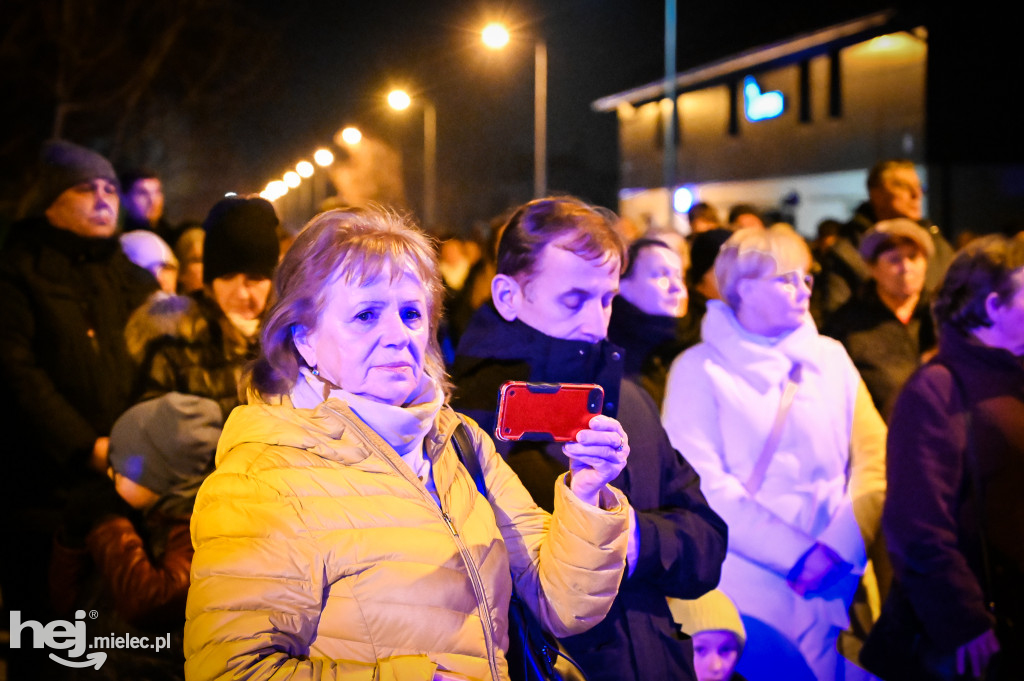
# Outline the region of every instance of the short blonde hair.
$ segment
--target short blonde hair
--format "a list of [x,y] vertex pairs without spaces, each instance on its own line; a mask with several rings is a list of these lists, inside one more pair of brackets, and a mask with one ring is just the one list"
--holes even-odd
[[441,385],[446,397],[451,393],[436,332],[441,316],[443,288],[433,241],[406,217],[382,208],[372,208],[330,210],[314,217],[297,237],[277,269],[274,279],[276,302],[269,311],[262,332],[261,354],[250,369],[249,386],[262,396],[287,394],[294,385],[304,363],[294,344],[294,333],[297,328],[315,329],[326,306],[329,284],[337,280],[360,284],[371,281],[387,268],[394,280],[407,270],[418,277],[425,290],[430,334],[423,371]]
[[777,223],[766,229],[756,228],[746,228],[738,230],[724,243],[715,261],[714,270],[719,290],[725,302],[735,311],[739,309],[738,285],[741,280],[770,277],[800,269],[808,270],[811,263],[811,253],[805,240],[788,224]]

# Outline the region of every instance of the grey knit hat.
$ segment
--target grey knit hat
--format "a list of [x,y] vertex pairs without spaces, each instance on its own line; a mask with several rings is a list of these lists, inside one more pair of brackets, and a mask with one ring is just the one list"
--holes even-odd
[[217,402],[198,396],[172,392],[157,398],[142,402],[130,408],[115,422],[110,435],[109,464],[118,473],[161,496],[180,484],[189,482],[208,472],[213,459],[223,423],[223,415]]
[[79,184],[98,178],[109,180],[119,187],[118,179],[113,167],[106,158],[92,150],[64,140],[51,140],[43,145],[38,164],[36,179],[23,205],[22,215],[28,217],[41,216],[64,191]]

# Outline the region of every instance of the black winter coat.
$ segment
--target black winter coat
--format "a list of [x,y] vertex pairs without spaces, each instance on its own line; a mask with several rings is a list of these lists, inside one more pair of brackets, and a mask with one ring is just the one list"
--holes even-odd
[[150,274],[130,262],[121,250],[117,238],[90,239],[53,227],[44,219],[34,219],[15,224],[0,255],[0,377],[3,387],[2,424],[5,441],[5,479],[11,483],[4,498],[15,498],[46,506],[49,493],[66,486],[85,465],[97,438],[108,435],[113,422],[129,405],[134,368],[126,349],[123,332],[130,313],[158,286]]
[[649,314],[644,312],[620,296],[613,300],[607,339],[625,351],[625,377],[636,382],[651,395],[659,409],[663,401],[668,372],[673,360],[687,347],[682,337],[688,327],[686,319]]
[[[494,431],[498,389],[507,379],[540,382],[594,382],[605,388],[605,413],[618,419],[629,436],[630,454],[626,467],[612,484],[624,492],[636,511],[640,537],[638,562],[632,575],[625,577],[609,615],[590,631],[562,641],[593,681],[643,679],[694,679],[691,645],[680,638],[664,597],[695,598],[717,586],[726,550],[727,530],[723,521],[711,510],[700,491],[699,476],[670,445],[652,399],[634,383],[623,379],[622,351],[607,341],[596,344],[550,338],[521,322],[505,322],[490,303],[476,312],[460,343],[452,373],[456,388],[453,407],[476,420],[489,434]],[[534,442],[495,442],[539,505],[551,511],[555,478],[569,468],[559,445]]]
[[922,354],[935,348],[936,338],[928,300],[922,297],[908,323],[904,324],[879,298],[875,283],[871,282],[860,295],[844,305],[829,320],[822,332],[842,342],[865,382],[876,408],[888,424],[896,400],[902,387],[921,364]]
[[[988,347],[948,327],[941,332],[939,355],[911,377],[897,401],[889,430],[887,455],[888,493],[883,514],[883,526],[896,578],[935,649],[949,653],[993,626],[994,618],[986,607],[986,594],[995,601],[999,622],[997,630],[1008,667],[1000,678],[1024,678],[1024,636],[1020,627],[1024,616],[1024,368],[1020,359],[1003,350]],[[992,583],[987,585],[981,550],[982,526],[989,543]],[[970,436],[978,463],[973,465],[967,454]],[[971,411],[971,432],[968,436],[966,412]],[[962,383],[963,393],[950,373],[950,367]],[[983,503],[975,492],[980,489]]]

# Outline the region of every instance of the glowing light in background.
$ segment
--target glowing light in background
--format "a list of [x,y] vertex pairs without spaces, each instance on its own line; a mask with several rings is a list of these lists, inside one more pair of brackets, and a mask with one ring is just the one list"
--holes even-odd
[[678,187],[673,194],[673,204],[674,210],[678,213],[687,213],[694,204],[695,197],[692,191],[686,187]]
[[388,104],[395,110],[403,110],[408,108],[411,104],[411,96],[403,90],[397,89],[390,92],[387,97]]
[[303,178],[310,178],[314,173],[314,166],[308,161],[303,160],[298,163],[297,164],[295,169],[299,176]]
[[492,49],[498,49],[502,48],[508,44],[510,39],[508,30],[500,24],[496,23],[490,23],[482,30],[482,39],[485,45]]
[[301,183],[301,178],[295,171],[289,171],[284,174],[283,179],[284,183],[290,188],[294,188],[298,187]]
[[[334,156],[332,152],[325,148],[319,148],[314,154],[314,160],[319,166],[324,167],[330,166],[334,161]],[[346,128],[342,134],[343,140],[345,136],[345,131],[352,130],[356,133],[360,132],[354,128]],[[361,139],[361,134],[359,134],[359,139]]]
[[269,182],[263,192],[260,193],[260,196],[270,201],[274,201],[288,193],[288,186],[281,180],[274,180]]
[[342,130],[341,137],[344,142],[349,145],[356,145],[362,140],[362,134],[356,127],[347,127]]
[[754,122],[778,117],[784,111],[784,99],[782,93],[778,91],[763,92],[753,76],[745,76],[744,81],[744,89],[745,115],[749,121]]

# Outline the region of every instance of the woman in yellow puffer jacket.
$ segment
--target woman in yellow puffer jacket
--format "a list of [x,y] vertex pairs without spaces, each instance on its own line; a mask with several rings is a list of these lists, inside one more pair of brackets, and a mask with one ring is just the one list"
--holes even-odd
[[570,473],[557,482],[554,515],[540,510],[479,427],[464,419],[486,480],[487,499],[480,495],[453,447],[452,436],[461,419],[447,406],[448,386],[436,337],[442,288],[429,239],[396,216],[379,210],[335,210],[320,215],[300,234],[274,278],[277,298],[262,332],[262,353],[250,375],[249,403],[233,410],[218,446],[217,469],[199,491],[191,527],[195,550],[185,632],[186,676],[190,679],[507,679],[507,610],[512,587],[556,637],[580,633],[602,620],[613,600],[624,568],[628,501],[608,484],[622,470],[629,450],[622,427],[613,419],[598,415],[564,451],[573,461]]

